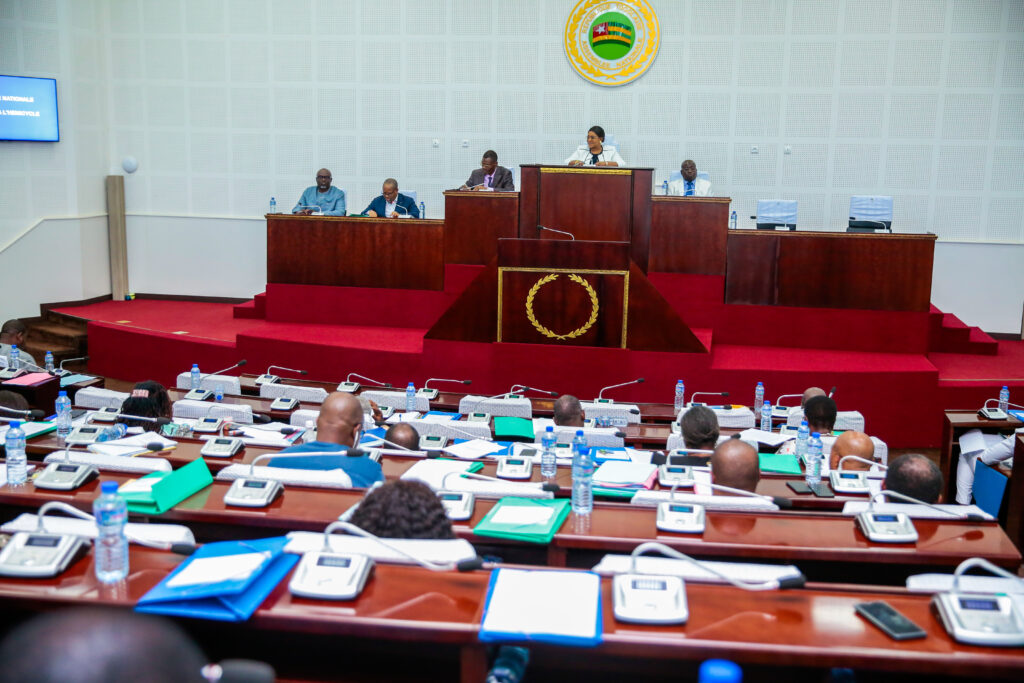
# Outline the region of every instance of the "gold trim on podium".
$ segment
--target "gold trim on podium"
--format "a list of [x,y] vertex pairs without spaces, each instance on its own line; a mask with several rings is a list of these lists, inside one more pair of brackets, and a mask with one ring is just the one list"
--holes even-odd
[[611,167],[540,167],[540,173],[546,173],[569,174],[584,174],[599,173],[617,175],[630,175],[633,170],[629,168]]

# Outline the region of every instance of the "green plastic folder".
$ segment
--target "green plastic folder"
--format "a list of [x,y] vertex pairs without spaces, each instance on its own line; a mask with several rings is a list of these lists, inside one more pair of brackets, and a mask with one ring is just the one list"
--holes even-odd
[[494,418],[494,436],[495,440],[526,442],[533,442],[535,438],[533,424],[530,419],[518,417],[499,416]]
[[206,487],[212,484],[213,478],[204,460],[198,459],[172,472],[155,472],[142,477],[141,481],[152,479],[156,480],[148,491],[129,491],[118,493],[125,499],[129,512],[157,515],[161,514]]
[[795,475],[802,475],[802,470],[798,458],[792,454],[766,453],[759,453],[759,466],[761,471],[775,473]]
[[[549,543],[570,512],[570,501],[566,499],[542,499],[507,497],[500,500],[473,530],[475,535],[509,539],[542,544]],[[539,506],[551,511],[544,522],[522,521],[502,522],[501,517],[516,516],[534,517],[540,513],[534,512]]]
[[596,496],[631,499],[640,489],[632,488],[620,488],[593,486],[593,494]]

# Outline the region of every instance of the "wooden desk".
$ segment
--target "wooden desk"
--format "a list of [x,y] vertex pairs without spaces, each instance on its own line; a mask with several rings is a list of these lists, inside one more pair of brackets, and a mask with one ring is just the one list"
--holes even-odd
[[23,396],[31,408],[42,410],[47,416],[53,413],[57,396],[60,389],[60,379],[52,376],[33,386],[0,383],[0,389],[14,392]]
[[[690,616],[686,625],[659,627],[615,622],[610,578],[601,579],[603,642],[595,648],[581,649],[531,643],[530,679],[555,680],[558,670],[578,677],[584,669],[607,681],[609,671],[678,676],[705,659],[721,656],[746,667],[770,667],[757,678],[745,671],[745,680],[821,680],[814,668],[848,667],[877,672],[900,672],[902,681],[914,676],[992,677],[1018,681],[1024,662],[1024,650],[959,645],[950,639],[929,609],[930,596],[898,590],[812,584],[798,590],[747,593],[730,586],[689,584],[687,594]],[[211,658],[248,657],[269,662],[282,678],[324,679],[335,666],[327,661],[345,661],[346,676],[355,675],[357,680],[452,680],[477,683],[486,676],[487,646],[477,640],[491,572],[431,572],[421,568],[380,564],[357,600],[329,602],[292,597],[286,588],[291,575],[285,577],[246,624],[181,619],[177,622],[194,636]],[[0,579],[0,601],[7,627],[28,615],[67,606],[114,606],[128,610],[183,559],[170,553],[132,546],[130,553],[131,574],[126,582],[111,587],[99,584],[94,577],[91,553],[56,578],[42,580]],[[854,614],[855,603],[883,599],[928,632],[925,640],[893,641]],[[402,671],[406,656],[421,657],[433,664],[399,679],[391,677],[392,668]],[[393,650],[401,642],[403,657],[376,656]],[[311,652],[331,652],[332,658],[310,656]]]
[[933,253],[936,236],[932,234],[867,234],[828,232],[733,230],[728,235],[725,303],[928,312],[930,305]]
[[651,246],[650,271],[716,275],[725,275],[730,197],[693,197],[653,196],[651,200]]
[[435,220],[307,216],[268,214],[267,219],[267,283],[440,290],[444,287],[444,221]]
[[498,238],[515,238],[518,232],[519,192],[446,191],[445,197],[444,263],[487,265],[496,256]]

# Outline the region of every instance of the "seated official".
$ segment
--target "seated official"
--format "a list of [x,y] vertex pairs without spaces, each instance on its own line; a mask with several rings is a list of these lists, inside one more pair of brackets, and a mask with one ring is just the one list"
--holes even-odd
[[[827,397],[823,391],[821,395],[813,395],[803,404],[804,414],[811,434],[818,433],[825,447],[824,452],[828,452],[828,445],[834,439],[833,432],[837,414],[837,407],[835,401]],[[778,453],[787,454],[795,453],[796,440],[789,440],[779,448]]]
[[[686,449],[694,449],[711,451],[716,447],[720,432],[717,418],[713,410],[704,406],[694,406],[684,412],[680,421],[680,429]],[[672,463],[687,466],[708,466],[711,455],[704,453],[694,453],[686,455],[673,457]]]
[[[941,503],[943,496],[943,477],[938,467],[927,457],[917,454],[905,454],[896,458],[890,463],[882,486],[882,490],[889,490],[909,496],[930,504]],[[888,501],[898,503],[905,502],[894,497]]]
[[711,183],[707,180],[697,177],[697,168],[694,161],[690,160],[685,160],[681,166],[681,172],[682,178],[670,182],[668,186],[668,194],[675,196],[708,196],[710,192]]
[[173,406],[167,389],[161,383],[151,380],[135,383],[130,396],[148,398],[154,402],[157,416],[171,418],[173,415]]
[[585,165],[602,166],[624,166],[625,162],[614,147],[605,147],[603,143],[605,138],[605,130],[599,126],[594,126],[589,129],[586,137],[587,143],[579,147],[565,162],[568,166],[581,166]]
[[8,357],[12,346],[17,346],[19,351],[19,363],[21,368],[25,368],[27,364],[38,367],[34,358],[23,349],[26,339],[27,326],[20,319],[12,319],[5,322],[0,330],[0,352],[5,358]]
[[130,419],[127,415],[152,418],[159,418],[158,410],[155,402],[147,396],[142,396],[133,391],[132,395],[123,401],[120,409],[121,414],[116,421],[130,427],[138,427],[147,432],[159,432],[162,426],[153,421]]
[[[870,461],[874,461],[874,443],[868,435],[862,432],[846,431],[837,438],[832,446],[830,454],[830,468],[834,470],[838,469],[841,458],[852,455]],[[855,460],[849,460],[843,465],[843,469],[850,470],[871,470],[871,465]]]
[[553,417],[555,426],[584,428],[585,414],[579,399],[574,396],[566,394],[559,397],[553,402]]
[[[317,440],[309,443],[292,446],[283,450],[280,454],[305,453],[319,453],[345,450],[358,444],[363,426],[363,411],[360,402],[354,395],[344,392],[333,392],[323,402],[317,422]],[[364,488],[384,479],[381,466],[366,455],[350,455],[342,452],[338,455],[311,455],[307,458],[271,459],[268,464],[272,467],[318,470],[328,470],[341,469],[348,474],[354,487]]]
[[[756,449],[737,438],[732,438],[725,441],[716,448],[710,459],[711,481],[716,484],[751,492],[755,491],[760,478],[759,458]],[[714,495],[732,495],[727,492],[713,491]]]
[[[0,407],[23,411],[29,411],[31,408],[26,398],[22,395],[9,390],[0,390]],[[13,415],[0,410],[0,416],[11,417]]]
[[404,422],[391,425],[386,432],[384,438],[386,442],[383,447],[387,448],[392,444],[412,450],[419,450],[419,445],[420,435],[412,425]]
[[419,481],[396,480],[374,489],[362,500],[351,518],[351,523],[370,533],[383,538],[418,539],[455,539],[451,523],[435,492]]
[[826,392],[822,389],[818,387],[809,387],[802,393],[800,408],[804,408],[808,400],[817,396],[827,396]]
[[395,218],[406,217],[419,218],[420,214],[415,202],[411,197],[399,193],[398,183],[394,178],[387,178],[382,185],[382,195],[372,200],[363,213],[371,217],[378,217]]
[[292,212],[293,214],[304,215],[321,214],[327,216],[346,216],[346,200],[344,191],[331,185],[333,174],[326,168],[318,170],[316,177],[316,185],[308,188],[304,191]]
[[1013,457],[1017,434],[1024,433],[1024,428],[1020,428],[1015,434],[1011,435],[981,451],[966,453],[961,452],[957,469],[956,480],[956,502],[960,504],[970,504],[973,496],[973,486],[976,463],[979,460],[990,467]]
[[488,150],[484,153],[481,163],[481,168],[474,170],[467,181],[460,189],[466,190],[481,191],[493,190],[498,191],[514,191],[514,180],[512,172],[508,169],[498,165],[497,153],[492,150]]

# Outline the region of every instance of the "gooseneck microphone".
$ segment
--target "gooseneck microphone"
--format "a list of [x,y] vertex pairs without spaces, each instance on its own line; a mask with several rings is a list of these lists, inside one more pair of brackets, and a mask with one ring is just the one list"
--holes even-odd
[[571,240],[575,240],[575,237],[573,233],[567,231],[556,229],[541,225],[537,226],[538,231],[547,231],[564,235],[568,236]]
[[617,388],[634,384],[644,383],[645,379],[641,377],[631,381],[625,382],[604,387],[600,390],[598,395],[597,400],[600,400],[603,396],[604,391]]

